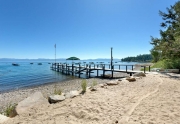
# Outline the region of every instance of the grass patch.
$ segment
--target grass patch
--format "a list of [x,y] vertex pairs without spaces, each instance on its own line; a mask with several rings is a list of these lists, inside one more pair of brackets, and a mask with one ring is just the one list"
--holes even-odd
[[54,94],[57,95],[61,95],[62,93],[62,91],[59,87],[59,90],[55,84],[54,90]]
[[84,94],[86,92],[87,84],[86,80],[84,78],[81,83],[82,91]]
[[97,85],[97,81],[95,80],[93,80],[93,82],[91,86],[92,87],[96,86]]
[[4,111],[0,114],[2,114],[8,117],[10,117],[10,115],[14,112],[15,108],[17,105],[18,104],[8,104]]

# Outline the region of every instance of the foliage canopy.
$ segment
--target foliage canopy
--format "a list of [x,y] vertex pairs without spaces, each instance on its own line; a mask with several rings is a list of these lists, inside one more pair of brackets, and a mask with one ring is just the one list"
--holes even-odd
[[[159,12],[159,13],[162,18],[163,22],[160,24],[163,29],[164,30],[160,30],[160,38],[156,38],[151,36],[151,40],[150,44],[154,45],[152,46],[154,47],[150,50],[152,57],[153,55],[153,61],[156,62],[162,59],[167,66],[167,68],[180,68],[180,0],[172,6],[169,7],[171,8],[167,8],[167,13],[160,11]],[[171,66],[173,67],[168,67]],[[179,64],[177,64],[178,62]]]
[[121,61],[132,62],[144,62],[151,61],[152,60],[152,56],[149,54],[145,54],[141,55],[137,55],[136,57],[130,57],[122,58]]
[[79,58],[75,57],[70,57],[65,60],[81,60]]

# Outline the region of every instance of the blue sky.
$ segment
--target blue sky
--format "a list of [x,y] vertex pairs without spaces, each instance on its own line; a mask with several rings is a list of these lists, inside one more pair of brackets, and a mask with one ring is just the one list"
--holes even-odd
[[82,59],[110,58],[110,47],[113,47],[113,54],[114,58],[121,58],[129,56],[135,56],[141,54],[148,54],[152,46],[149,44],[151,36],[159,37],[160,24],[162,20],[158,13],[159,9],[166,12],[166,8],[178,1],[176,0],[105,0],[0,0],[0,58],[18,58],[22,59],[28,58],[32,59],[41,58],[54,58],[54,45],[56,42],[57,48],[57,58],[67,58],[71,56],[76,56]]

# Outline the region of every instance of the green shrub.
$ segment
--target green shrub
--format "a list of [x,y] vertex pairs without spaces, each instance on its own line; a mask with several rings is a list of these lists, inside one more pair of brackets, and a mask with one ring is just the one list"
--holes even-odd
[[57,86],[55,84],[54,90],[54,94],[57,95],[61,95],[62,94],[62,90],[57,88]]
[[151,68],[157,68],[170,69],[180,69],[180,59],[176,59],[178,58],[174,59],[167,59],[161,60],[154,64]]
[[87,84],[86,80],[84,79],[83,79],[81,84],[82,90],[82,92],[86,92]]
[[8,104],[3,113],[5,116],[9,117],[10,115],[14,110],[17,105],[18,104]]

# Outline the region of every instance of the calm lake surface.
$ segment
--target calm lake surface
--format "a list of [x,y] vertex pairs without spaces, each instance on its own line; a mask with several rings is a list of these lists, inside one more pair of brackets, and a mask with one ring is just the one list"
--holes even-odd
[[[54,62],[53,60],[51,61],[31,61],[19,61],[15,60],[17,61],[0,61],[0,93],[5,91],[14,90],[18,89],[23,88],[34,86],[41,85],[54,82],[59,82],[76,78],[78,77],[64,75],[59,72],[52,71],[50,68],[52,64],[48,64]],[[99,61],[91,60],[81,60],[79,61],[72,61],[74,62],[76,63],[81,62],[81,63],[86,62],[87,64],[90,62],[94,62],[95,64],[99,64],[99,62],[103,62],[103,64],[109,64],[110,60]],[[135,63],[131,63],[121,62],[118,60],[117,60],[115,64],[132,65],[137,64]],[[71,63],[73,62],[71,61],[62,60],[56,62],[66,63],[64,62]],[[12,63],[17,63],[20,65],[18,66],[13,66]],[[124,68],[122,65],[121,69],[125,69],[125,65]],[[42,63],[42,65],[38,65],[38,63]],[[95,73],[91,76],[95,75],[93,76],[97,75]],[[32,63],[34,64],[29,64]]]

